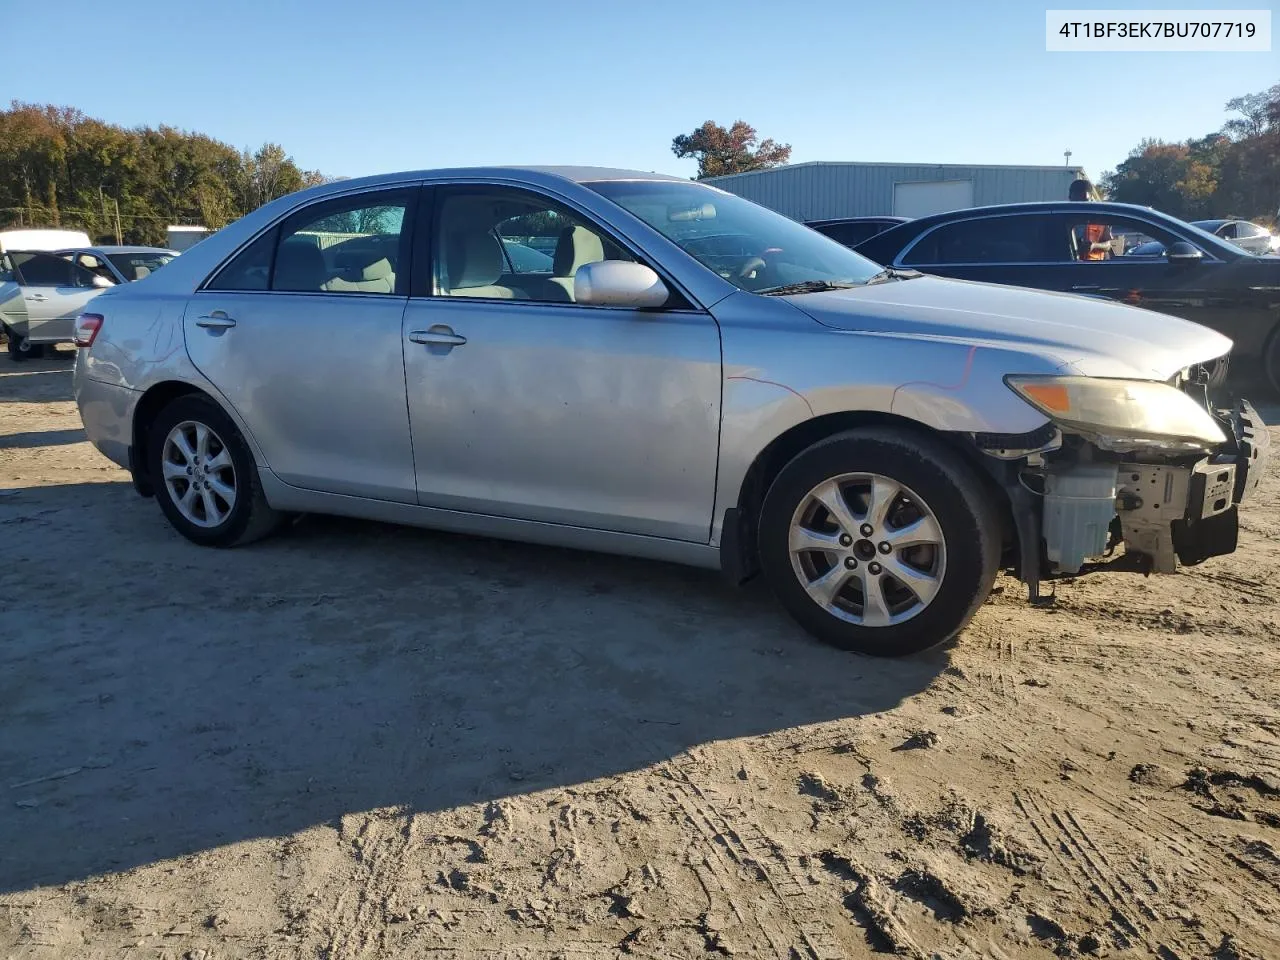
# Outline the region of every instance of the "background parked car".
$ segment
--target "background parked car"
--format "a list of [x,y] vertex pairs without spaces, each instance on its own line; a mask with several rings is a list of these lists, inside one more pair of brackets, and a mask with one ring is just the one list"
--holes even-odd
[[58,250],[58,255],[116,284],[141,280],[173,260],[180,252],[170,249],[139,246],[87,246]]
[[0,254],[0,326],[7,337],[9,354],[14,361],[39,358],[47,346],[61,342],[72,342],[76,318],[92,298],[116,284],[55,253],[39,251],[15,251]]
[[[857,251],[882,264],[910,268],[937,275],[1108,298],[1192,320],[1223,333],[1234,340],[1233,356],[1260,360],[1271,383],[1280,391],[1280,259],[1253,256],[1223,238],[1146,207],[1116,203],[1063,201],[1001,205],[955,211],[914,220],[884,232],[859,245]],[[1108,226],[1115,237],[1122,235],[1150,238],[1127,251],[1101,260],[1081,261],[1076,241],[1077,229],[1087,224]],[[1214,367],[1215,385],[1225,377],[1225,363]]]
[[1193,225],[1230,242],[1253,254],[1262,255],[1275,252],[1280,244],[1280,236],[1274,236],[1266,227],[1247,221],[1235,219],[1217,219],[1192,221]]
[[908,222],[910,217],[887,216],[868,216],[807,221],[806,225],[847,246],[854,247],[873,236],[890,228]]

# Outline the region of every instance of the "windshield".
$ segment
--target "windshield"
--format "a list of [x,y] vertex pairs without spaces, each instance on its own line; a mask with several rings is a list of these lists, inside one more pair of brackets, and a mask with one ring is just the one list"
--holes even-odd
[[126,253],[108,254],[108,258],[111,262],[127,281],[132,282],[140,279],[159,269],[173,260],[175,256],[167,253],[143,253]]
[[812,229],[755,203],[704,185],[674,181],[605,181],[585,185],[621,206],[673,241],[698,261],[744,291],[757,292],[803,284],[844,286],[864,284],[882,271],[880,266]]

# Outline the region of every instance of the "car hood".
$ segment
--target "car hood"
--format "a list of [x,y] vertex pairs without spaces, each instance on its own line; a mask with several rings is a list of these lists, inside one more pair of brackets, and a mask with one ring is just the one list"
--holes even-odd
[[983,283],[923,276],[842,290],[787,297],[789,302],[823,325],[845,331],[918,338],[941,338],[986,344],[1042,354],[1087,375],[1140,376],[1164,380],[1186,367],[1222,356],[1233,343],[1223,335],[1190,321],[1102,299]]

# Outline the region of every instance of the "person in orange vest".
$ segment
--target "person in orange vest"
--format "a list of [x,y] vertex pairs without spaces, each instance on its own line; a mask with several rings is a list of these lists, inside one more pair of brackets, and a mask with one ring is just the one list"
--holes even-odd
[[[1112,255],[1112,237],[1111,228],[1105,224],[1085,223],[1074,228],[1077,259],[1091,261],[1107,259]],[[1079,178],[1072,182],[1069,189],[1069,201],[1088,201],[1093,199],[1093,186],[1087,179]]]

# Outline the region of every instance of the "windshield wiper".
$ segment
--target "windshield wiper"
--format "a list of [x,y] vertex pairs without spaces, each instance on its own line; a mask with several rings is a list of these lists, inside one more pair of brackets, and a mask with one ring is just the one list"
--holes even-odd
[[835,283],[823,280],[807,280],[798,282],[760,289],[752,292],[762,295],[771,296],[778,296],[845,289],[849,289],[855,285],[844,283]]
[[900,270],[890,267],[886,267],[866,281],[866,285],[871,285],[886,282],[893,280],[905,280],[917,278],[924,275],[918,271],[910,270]]

